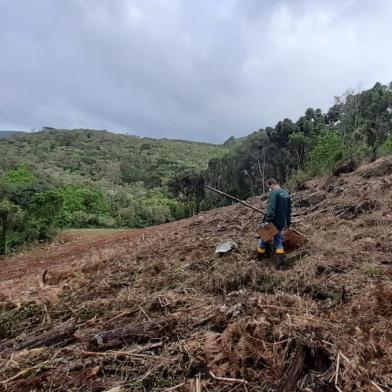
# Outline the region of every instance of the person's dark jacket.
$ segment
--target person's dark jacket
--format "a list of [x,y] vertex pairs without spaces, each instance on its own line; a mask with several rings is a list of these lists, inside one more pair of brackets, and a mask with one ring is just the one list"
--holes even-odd
[[282,230],[286,226],[291,226],[291,196],[284,188],[279,188],[272,191],[269,196],[267,212],[264,218],[264,223],[272,223],[276,226],[278,230]]

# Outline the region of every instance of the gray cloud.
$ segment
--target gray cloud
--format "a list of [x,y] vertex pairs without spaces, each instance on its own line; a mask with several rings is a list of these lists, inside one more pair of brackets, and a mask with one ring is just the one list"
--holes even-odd
[[336,1],[288,0],[215,0],[202,2],[195,0],[22,0],[16,1],[0,0],[0,129],[28,129],[46,126],[69,128],[81,127],[122,131],[153,137],[166,137],[222,142],[231,135],[241,136],[261,127],[272,125],[284,117],[295,119],[308,107],[328,108],[334,96],[349,88],[368,88],[377,81],[386,83],[392,80],[391,71],[392,3],[388,0],[369,1],[361,0]]

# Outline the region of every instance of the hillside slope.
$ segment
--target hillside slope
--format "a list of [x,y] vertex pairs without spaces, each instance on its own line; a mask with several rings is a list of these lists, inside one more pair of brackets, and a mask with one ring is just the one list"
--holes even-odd
[[[308,244],[287,255],[291,268],[277,271],[270,261],[256,261],[254,230],[260,219],[254,212],[238,205],[213,210],[193,218],[147,229],[118,232],[105,235],[92,234],[84,240],[80,235],[62,237],[62,242],[3,262],[0,278],[2,296],[0,322],[1,379],[7,391],[49,390],[54,391],[104,391],[116,386],[128,391],[232,391],[333,391],[339,389],[345,391],[386,391],[392,388],[391,278],[392,272],[392,158],[388,157],[362,167],[354,173],[308,182],[305,190],[295,194],[297,227],[308,236]],[[213,253],[217,244],[230,239],[236,241],[239,249],[219,258]],[[43,283],[41,274],[48,269]],[[256,197],[250,203],[259,204]]]

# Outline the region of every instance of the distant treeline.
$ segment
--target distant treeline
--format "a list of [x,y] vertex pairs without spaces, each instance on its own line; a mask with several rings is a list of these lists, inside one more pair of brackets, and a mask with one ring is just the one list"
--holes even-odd
[[1,131],[0,129],[0,139],[5,139],[10,138],[17,135],[21,135],[25,133],[24,132],[16,131]]

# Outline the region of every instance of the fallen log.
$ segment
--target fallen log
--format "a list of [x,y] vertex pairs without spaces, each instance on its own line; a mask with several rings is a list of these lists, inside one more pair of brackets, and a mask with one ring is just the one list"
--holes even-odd
[[174,317],[169,317],[155,321],[153,320],[138,324],[133,324],[123,327],[98,333],[90,337],[88,341],[88,348],[91,350],[106,349],[123,346],[132,343],[146,341],[155,338],[160,338],[166,333],[172,330],[177,324],[177,319]]
[[1,351],[2,355],[12,354],[12,353],[20,351],[24,349],[29,349],[41,347],[47,347],[59,344],[63,346],[76,340],[74,333],[76,329],[76,325],[74,320],[72,320],[55,327],[51,330],[44,332],[37,336],[29,337],[22,342],[18,343],[11,343]]

